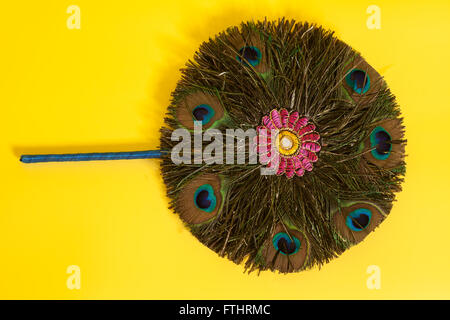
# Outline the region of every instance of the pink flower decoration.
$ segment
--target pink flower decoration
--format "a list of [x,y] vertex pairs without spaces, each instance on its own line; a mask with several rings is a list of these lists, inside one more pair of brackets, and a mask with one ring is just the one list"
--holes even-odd
[[306,171],[312,171],[314,162],[318,161],[318,157],[317,153],[321,150],[320,139],[320,135],[315,131],[316,127],[307,117],[301,117],[297,111],[289,112],[285,109],[278,110],[273,109],[270,113],[262,118],[262,125],[257,127],[258,136],[254,139],[254,144],[259,155],[260,160],[263,164],[276,166],[276,175],[285,175],[289,179],[295,176],[303,176]]

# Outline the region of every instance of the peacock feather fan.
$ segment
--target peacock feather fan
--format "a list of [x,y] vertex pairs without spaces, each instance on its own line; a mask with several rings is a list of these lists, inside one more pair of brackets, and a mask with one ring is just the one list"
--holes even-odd
[[[277,270],[282,273],[295,272],[324,264],[361,241],[379,225],[390,212],[396,192],[400,191],[405,169],[404,157],[406,140],[399,109],[383,78],[352,48],[335,37],[333,33],[318,26],[283,19],[273,22],[267,21],[242,23],[240,27],[232,27],[201,45],[194,57],[182,70],[182,77],[173,93],[160,140],[160,150],[172,150],[178,142],[171,138],[175,129],[185,128],[194,139],[194,121],[201,122],[202,130],[253,129],[265,133],[277,132],[276,138],[264,143],[246,140],[244,152],[248,161],[250,148],[255,148],[261,160],[268,158],[265,163],[236,162],[210,163],[203,161],[177,164],[172,161],[170,154],[163,154],[161,168],[171,206],[198,240],[214,251],[238,264],[244,261],[246,271]],[[262,175],[260,169],[276,161],[276,174]],[[278,152],[275,158],[263,147],[275,147]]]

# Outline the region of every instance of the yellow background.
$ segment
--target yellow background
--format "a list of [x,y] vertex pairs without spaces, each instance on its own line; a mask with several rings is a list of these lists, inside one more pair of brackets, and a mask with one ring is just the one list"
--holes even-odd
[[[72,1],[10,1],[3,4],[0,13],[0,173],[0,298],[123,299],[232,299],[401,298],[450,298],[450,264],[449,137],[450,5],[448,1],[264,1]],[[265,17],[272,19],[284,16],[298,20],[314,22],[336,31],[336,35],[362,53],[371,64],[384,75],[402,108],[408,141],[406,182],[389,217],[375,233],[321,269],[286,275],[264,272],[260,276],[243,274],[243,267],[221,258],[194,239],[176,216],[169,211],[157,160],[149,160],[25,165],[18,161],[20,153],[144,150],[157,147],[164,113],[185,61],[191,58],[200,43],[222,30],[243,20]],[[371,3],[381,7],[381,30],[368,30],[366,9]],[[81,30],[68,30],[66,8],[73,3],[81,8]],[[66,286],[68,265],[78,265],[81,269],[81,290],[69,290]],[[366,286],[368,265],[378,265],[381,270],[381,290],[369,290]]]

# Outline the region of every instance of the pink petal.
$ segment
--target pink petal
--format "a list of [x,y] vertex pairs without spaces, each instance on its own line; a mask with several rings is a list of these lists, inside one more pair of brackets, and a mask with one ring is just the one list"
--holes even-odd
[[316,162],[318,161],[318,157],[315,153],[311,153],[308,157],[308,159],[312,162]]
[[312,165],[307,158],[302,158],[302,167],[308,171],[312,171],[313,167]]
[[260,159],[260,163],[268,165],[272,162],[276,163],[278,165],[279,158],[277,155],[273,155],[270,149],[265,146],[261,146],[259,155]]
[[297,169],[295,173],[298,175],[296,176],[300,176],[300,177],[304,175],[305,171],[303,168],[298,168],[300,169]]
[[258,146],[259,150],[264,151],[270,152],[268,151],[270,151],[270,147],[271,143],[266,141],[261,141],[263,142],[259,142]]
[[267,155],[269,154],[264,153],[260,153],[259,156],[259,161],[260,163],[265,165],[269,163],[270,159],[271,158]]
[[299,156],[296,156],[292,158],[294,163],[295,169],[302,168],[301,159]]
[[285,173],[287,178],[290,179],[294,176],[295,172],[294,169],[293,169],[289,171],[288,172],[286,168],[286,173]]
[[315,152],[316,152],[320,151],[321,147],[320,145],[314,142],[305,142],[303,143],[302,144],[302,148],[303,148],[310,151]]
[[312,132],[314,133],[307,134],[302,137],[302,141],[318,141],[320,139],[320,135],[318,133]]
[[286,172],[291,171],[295,170],[294,169],[294,162],[292,158],[288,158],[286,161],[287,165],[286,166]]
[[282,175],[285,171],[287,164],[286,158],[282,157],[280,160],[278,169],[277,174],[278,175]]
[[257,130],[258,135],[270,136],[271,134],[271,130],[264,126],[259,126],[258,125]]
[[308,125],[304,127],[299,130],[298,131],[298,135],[301,136],[302,136],[307,133],[313,132],[315,129],[316,128],[314,124],[308,124]]
[[257,149],[259,154],[266,154],[270,157],[271,156],[272,146],[270,142],[262,144],[259,144]]
[[271,129],[275,129],[275,128],[271,120],[268,116],[264,116],[262,119],[263,124],[268,128]]
[[272,153],[271,152],[272,147],[271,143],[266,144],[268,145],[259,145],[258,148],[260,151],[258,151],[264,153],[269,154],[270,157]]
[[295,131],[297,131],[299,130],[303,127],[308,123],[308,118],[303,117],[303,118],[298,119],[298,120],[294,128]]
[[300,152],[302,155],[306,157],[308,161],[315,162],[319,159],[318,158],[316,154],[305,149],[301,149]]
[[271,119],[273,124],[276,126],[274,127],[281,128],[282,126],[282,124],[280,119],[280,115],[278,111],[274,109],[274,110],[271,111],[270,116]]
[[295,173],[294,166],[294,161],[290,158],[288,159],[287,160],[286,173],[285,173],[288,178],[292,178],[293,177]]
[[276,169],[277,170],[279,169],[280,157],[276,155],[272,157],[269,154],[270,160],[267,165],[272,169]]
[[259,136],[257,140],[258,140],[258,144],[261,145],[267,145],[271,144],[271,140],[272,141],[270,136]]
[[295,124],[299,117],[299,113],[296,111],[295,111],[291,113],[289,117],[288,123],[288,127],[292,129],[294,128]]
[[298,167],[296,171],[296,174],[300,176],[303,176],[306,171],[304,170],[311,171],[312,169],[312,164],[309,162],[310,161],[302,156],[298,156],[297,158],[299,163],[298,164],[297,163]]
[[265,146],[257,145],[256,150],[258,154],[266,154],[268,153],[267,148],[268,150],[267,146]]
[[285,109],[282,109],[280,112],[281,118],[281,123],[283,128],[287,127],[288,120],[289,116],[289,112]]
[[269,135],[263,134],[268,130],[259,130],[257,137],[258,137],[258,143],[261,144],[267,144],[271,142],[271,137],[270,133]]

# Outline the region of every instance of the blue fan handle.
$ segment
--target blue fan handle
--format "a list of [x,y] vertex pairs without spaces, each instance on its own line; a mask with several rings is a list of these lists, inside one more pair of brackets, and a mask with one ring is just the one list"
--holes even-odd
[[145,151],[121,152],[92,153],[86,153],[64,154],[53,154],[31,155],[22,155],[19,160],[24,163],[54,162],[82,161],[107,160],[137,159],[145,159],[160,158],[163,154],[168,152],[158,150],[149,150]]

